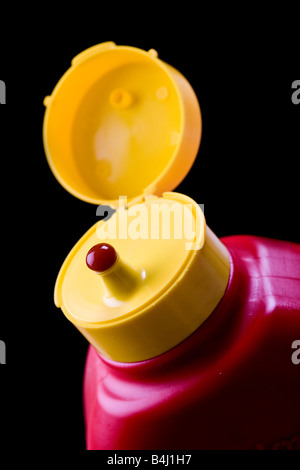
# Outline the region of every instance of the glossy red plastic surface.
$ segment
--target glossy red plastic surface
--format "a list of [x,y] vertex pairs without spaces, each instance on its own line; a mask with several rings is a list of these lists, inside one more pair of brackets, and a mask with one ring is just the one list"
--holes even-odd
[[104,359],[90,346],[87,357],[84,380],[84,404],[87,449],[149,449],[153,450],[234,449],[300,448],[300,366],[292,362],[292,343],[300,338],[300,245],[250,236],[234,236],[221,239],[231,253],[231,273],[226,293],[215,310],[199,329],[179,345],[162,355],[144,362],[128,364],[117,363]]

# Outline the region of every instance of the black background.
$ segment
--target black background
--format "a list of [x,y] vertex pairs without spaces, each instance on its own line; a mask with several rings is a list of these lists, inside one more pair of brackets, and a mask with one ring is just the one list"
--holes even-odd
[[78,200],[62,188],[51,173],[45,157],[42,140],[43,98],[51,93],[58,80],[70,66],[72,58],[84,49],[104,41],[113,41],[117,44],[157,50],[161,59],[177,68],[190,82],[199,100],[203,122],[203,134],[198,156],[190,172],[176,190],[192,197],[199,203],[204,203],[207,223],[219,237],[244,233],[299,242],[299,140],[300,106],[292,105],[291,83],[299,77],[299,49],[293,37],[282,31],[296,31],[297,24],[294,15],[274,20],[270,15],[262,17],[259,11],[251,16],[249,11],[216,10],[210,15],[184,4],[178,9],[166,7],[163,16],[159,5],[141,4],[136,8],[114,5],[104,10],[103,6],[73,5],[71,14],[64,16],[50,4],[43,10],[28,11],[28,7],[19,7],[2,18],[0,70],[0,79],[5,81],[7,90],[7,104],[0,107],[0,150],[2,165],[2,240],[3,301],[0,317],[0,339],[5,341],[7,350],[7,364],[0,369],[1,399],[1,441],[3,449],[21,446],[78,452],[84,450],[84,430],[82,410],[82,382],[87,342],[53,304],[54,283],[61,265],[69,251],[89,227],[97,221],[96,206]]

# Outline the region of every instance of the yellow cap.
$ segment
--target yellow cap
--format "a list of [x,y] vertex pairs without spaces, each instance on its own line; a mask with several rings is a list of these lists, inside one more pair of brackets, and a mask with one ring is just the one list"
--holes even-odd
[[72,65],[59,81],[50,96],[45,97],[46,112],[44,118],[43,137],[46,156],[51,169],[62,186],[75,196],[90,203],[118,206],[120,195],[126,195],[129,201],[150,193],[161,196],[163,192],[172,190],[183,180],[193,163],[199,148],[202,127],[200,109],[195,93],[186,79],[175,69],[159,59],[156,52],[152,49],[147,52],[137,48],[126,46],[118,46],[112,42],[106,42],[87,49],[72,60]]
[[[129,204],[128,208],[122,208],[115,212],[109,220],[98,222],[78,242],[65,260],[58,277],[55,289],[55,303],[98,351],[101,355],[120,362],[133,362],[145,360],[161,354],[178,344],[198,328],[214,309],[225,292],[229,275],[229,257],[225,247],[206,225],[204,216],[199,206],[189,197],[176,193],[166,193],[161,197],[151,197],[142,202]],[[118,261],[101,277],[86,266],[86,256],[92,246],[105,241],[112,245],[118,254]],[[122,289],[128,279],[130,288]]]
[[[200,108],[194,92],[187,80],[175,69],[160,60],[153,49],[147,52],[133,47],[121,46],[108,42],[90,48],[75,57],[70,67],[44,102],[46,107],[43,130],[44,146],[49,165],[59,182],[73,195],[90,203],[111,205],[117,209],[109,220],[98,222],[79,240],[66,259],[59,273],[55,288],[55,303],[98,351],[102,355],[113,360],[124,362],[142,361],[157,356],[178,344],[198,328],[214,309],[225,292],[229,275],[229,258],[227,250],[206,225],[203,213],[195,201],[181,194],[169,192],[181,182],[191,167],[198,152],[202,128]],[[108,242],[113,248],[113,264],[104,271],[94,272],[87,266],[86,257],[90,250],[99,243]]]

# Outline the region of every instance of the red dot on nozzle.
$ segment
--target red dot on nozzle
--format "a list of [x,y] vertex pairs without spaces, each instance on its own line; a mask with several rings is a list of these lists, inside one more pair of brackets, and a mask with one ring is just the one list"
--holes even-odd
[[86,264],[90,269],[99,273],[103,272],[107,270],[112,267],[115,262],[117,258],[117,253],[113,246],[107,243],[99,243],[91,248],[88,252],[86,258]]

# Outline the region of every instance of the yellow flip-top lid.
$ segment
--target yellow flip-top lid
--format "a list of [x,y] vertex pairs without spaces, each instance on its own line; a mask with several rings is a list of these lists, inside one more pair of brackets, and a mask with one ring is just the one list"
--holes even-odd
[[147,52],[134,47],[118,46],[112,42],[106,42],[87,49],[73,59],[72,65],[59,81],[50,96],[46,97],[44,101],[46,108],[43,130],[44,147],[48,162],[54,174],[63,187],[79,199],[96,204],[104,204],[119,207],[119,195],[126,195],[129,201],[142,198],[150,193],[161,196],[163,192],[173,190],[185,177],[192,165],[197,154],[200,142],[202,129],[200,108],[195,93],[186,79],[175,69],[159,59],[156,52],[152,49]]

